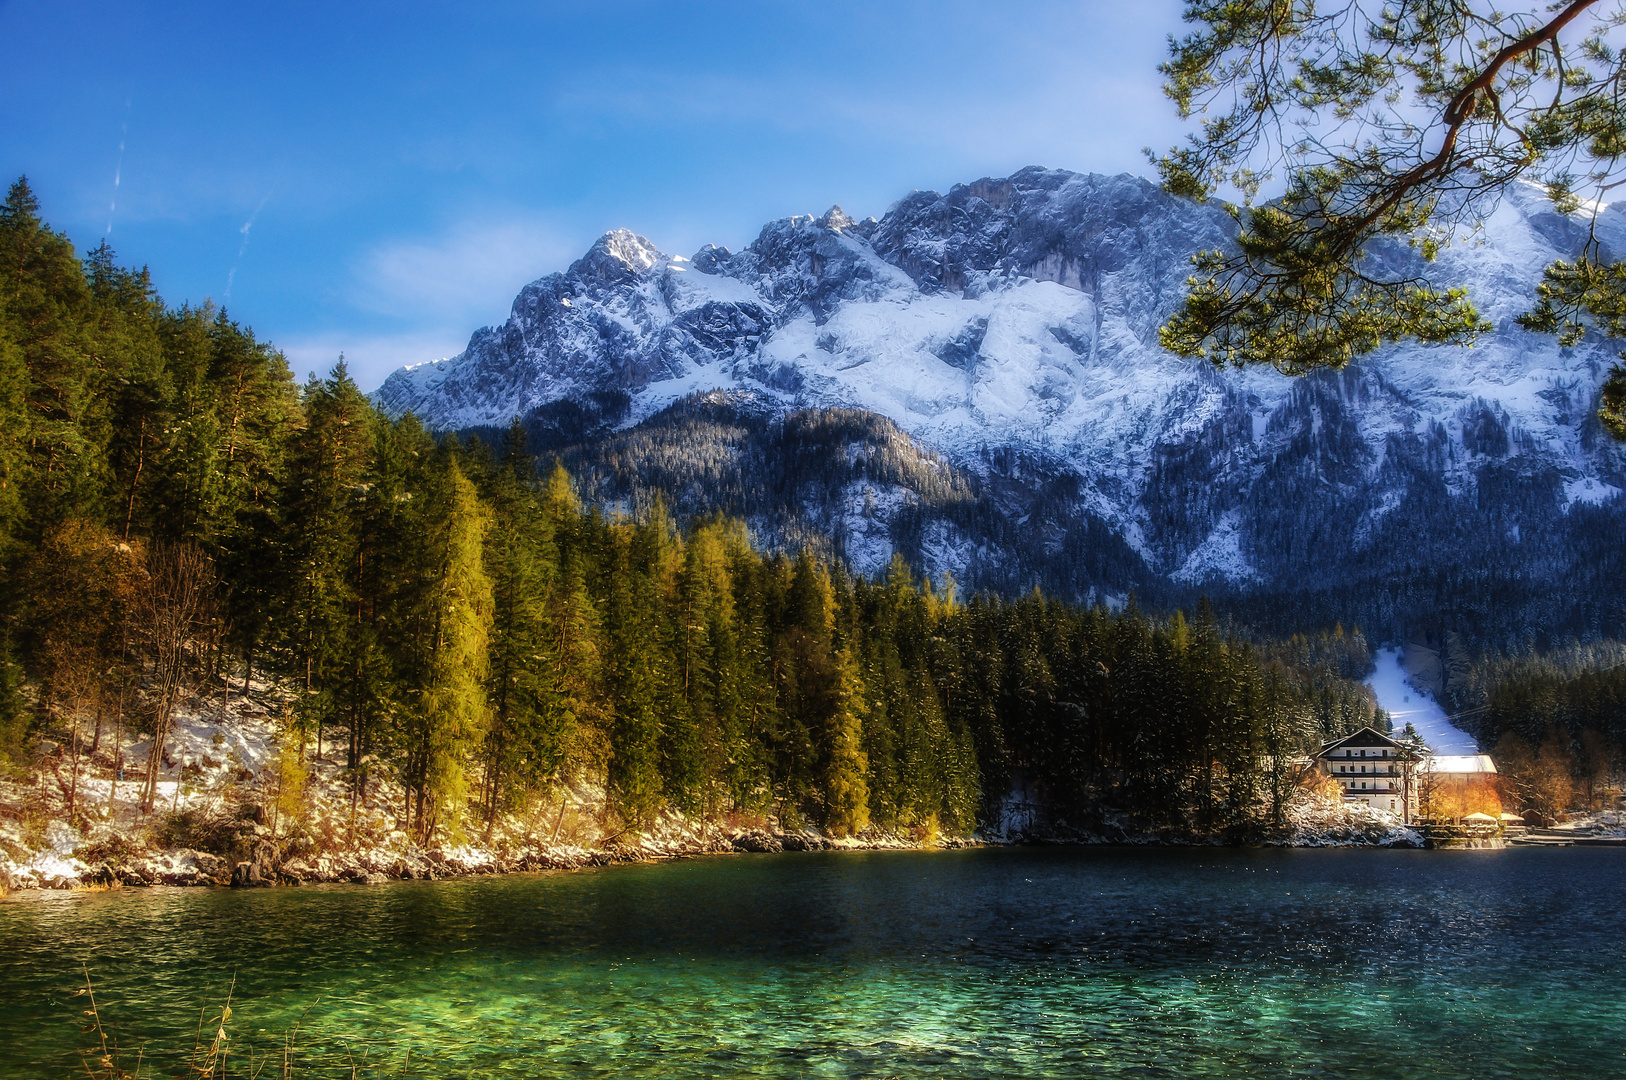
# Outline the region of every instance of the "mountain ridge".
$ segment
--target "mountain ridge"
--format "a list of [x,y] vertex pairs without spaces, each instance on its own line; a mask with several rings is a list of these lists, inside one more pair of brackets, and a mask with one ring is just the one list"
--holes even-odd
[[[1586,225],[1556,213],[1538,191],[1516,188],[1489,213],[1479,234],[1459,238],[1429,267],[1402,243],[1374,252],[1380,264],[1423,270],[1441,284],[1466,284],[1496,328],[1476,349],[1394,345],[1340,371],[1292,380],[1271,371],[1220,371],[1159,349],[1155,331],[1182,298],[1193,251],[1230,243],[1236,224],[1222,207],[1179,201],[1138,176],[1106,177],[1038,168],[903,198],[881,218],[855,221],[839,209],[771,221],[741,252],[708,246],[684,260],[623,229],[607,234],[570,268],[524,287],[503,327],[479,330],[459,357],[395,373],[374,396],[388,414],[415,412],[432,427],[455,430],[577,410],[576,442],[639,426],[683,399],[716,391],[773,412],[846,407],[877,414],[992,492],[1024,489],[1025,480],[1003,472],[1001,451],[1068,479],[1063,499],[1016,500],[1036,551],[1108,527],[1146,566],[1118,581],[1073,581],[1072,595],[1097,598],[1155,586],[1277,592],[1312,575],[1370,573],[1374,549],[1414,544],[1421,562],[1459,568],[1496,557],[1529,566],[1547,556],[1524,548],[1554,542],[1578,504],[1619,511],[1626,459],[1591,415],[1614,348],[1592,340],[1570,349],[1515,325],[1545,264],[1578,248]],[[982,539],[946,522],[934,542],[905,551],[934,572],[953,569]],[[1626,250],[1626,213],[1611,207],[1598,217],[1605,246]],[[1432,520],[1445,505],[1461,520],[1456,528]]]

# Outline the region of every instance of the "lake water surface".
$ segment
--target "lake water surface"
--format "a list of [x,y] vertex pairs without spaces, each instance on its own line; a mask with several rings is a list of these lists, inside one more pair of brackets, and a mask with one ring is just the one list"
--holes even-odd
[[86,964],[124,1045],[190,1046],[201,1003],[218,1003],[233,975],[236,1052],[274,1045],[308,1007],[300,1041],[314,1053],[348,1047],[357,1059],[411,1076],[849,1077],[1206,1076],[1603,1078],[1626,1073],[1626,853],[1580,849],[1467,852],[1027,848],[934,853],[829,853],[723,857],[531,876],[277,890],[149,890],[17,896],[0,905],[0,1077],[65,1075],[82,1043],[75,987]]

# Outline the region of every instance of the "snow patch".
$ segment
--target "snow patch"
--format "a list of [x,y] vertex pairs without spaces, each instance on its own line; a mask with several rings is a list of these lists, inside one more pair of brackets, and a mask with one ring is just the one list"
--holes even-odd
[[1188,584],[1198,584],[1218,578],[1233,583],[1260,581],[1260,576],[1241,549],[1241,514],[1234,510],[1226,513],[1201,545],[1191,553],[1179,569],[1171,576],[1175,581]]
[[1411,684],[1401,664],[1400,651],[1394,648],[1384,648],[1374,654],[1375,669],[1365,682],[1372,688],[1380,706],[1389,713],[1397,734],[1409,722],[1435,754],[1456,755],[1478,755],[1479,747],[1472,737],[1451,723],[1451,719],[1432,697]]
[[1605,483],[1595,477],[1588,476],[1565,482],[1563,508],[1566,513],[1577,503],[1584,503],[1598,505],[1608,502],[1621,494],[1621,489]]

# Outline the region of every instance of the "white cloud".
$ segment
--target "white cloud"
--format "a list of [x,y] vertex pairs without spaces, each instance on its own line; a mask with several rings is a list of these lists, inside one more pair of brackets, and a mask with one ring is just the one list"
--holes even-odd
[[343,351],[353,377],[364,390],[372,390],[397,367],[459,354],[475,328],[503,322],[513,298],[526,283],[562,268],[587,249],[589,243],[568,239],[540,218],[519,216],[506,218],[489,217],[460,221],[435,236],[384,241],[353,261],[346,299],[372,329],[312,333],[281,345],[296,375],[302,380],[310,370],[324,375]]
[[432,238],[389,241],[366,254],[354,266],[357,306],[375,313],[416,323],[432,322],[461,325],[467,331],[505,318],[507,306],[523,285],[563,267],[584,251],[588,245],[565,239],[558,230],[535,218],[463,221]]

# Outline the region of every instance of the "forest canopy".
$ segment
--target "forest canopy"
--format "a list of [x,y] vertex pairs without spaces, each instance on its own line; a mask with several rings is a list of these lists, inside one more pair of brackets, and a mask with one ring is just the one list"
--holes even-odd
[[565,778],[593,778],[630,830],[669,808],[708,819],[743,811],[848,834],[870,827],[970,832],[1016,786],[1077,819],[1107,804],[1155,821],[1241,830],[1279,819],[1297,781],[1289,765],[1322,738],[1383,720],[1359,680],[1371,655],[1358,631],[1260,645],[1241,638],[1205,606],[1193,617],[1077,607],[1039,595],[957,597],[953,581],[918,581],[900,558],[876,581],[802,551],[759,551],[741,521],[713,516],[675,523],[657,494],[627,513],[584,502],[561,464],[535,461],[517,423],[497,444],[430,434],[412,416],[389,420],[359,390],[343,366],[297,385],[279,353],[212,305],[166,307],[144,270],[121,268],[105,243],[80,261],[68,240],[44,224],[26,182],[17,182],[0,210],[0,725],[7,751],[25,755],[31,731],[51,716],[87,714],[154,736],[144,792],[149,807],[167,730],[182,702],[225,694],[269,673],[294,692],[280,723],[304,753],[338,756],[355,801],[389,784],[409,797],[407,828],[423,839],[476,826]]

